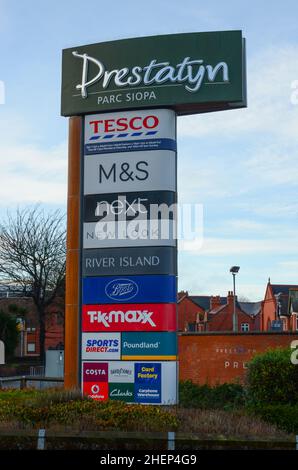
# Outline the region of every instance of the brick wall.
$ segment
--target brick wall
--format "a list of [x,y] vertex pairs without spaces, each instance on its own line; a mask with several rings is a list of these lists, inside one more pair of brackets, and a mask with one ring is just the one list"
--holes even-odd
[[198,314],[204,315],[204,311],[201,307],[196,305],[190,298],[186,297],[178,303],[178,331],[189,331],[188,325],[191,323],[196,323]]
[[290,346],[291,342],[298,339],[298,334],[292,333],[276,333],[272,334],[266,333],[245,333],[237,334],[229,333],[225,334],[217,333],[180,333],[178,338],[179,348],[179,360],[180,380],[185,380],[189,379],[198,384],[205,384],[216,385],[217,383],[232,382],[238,381],[243,382],[246,372],[247,364],[256,352],[262,352],[269,348],[284,347]]

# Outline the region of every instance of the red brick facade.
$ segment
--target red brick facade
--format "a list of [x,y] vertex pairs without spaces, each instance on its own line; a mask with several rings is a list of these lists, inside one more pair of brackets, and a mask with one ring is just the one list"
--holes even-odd
[[179,362],[180,380],[185,380],[189,379],[198,384],[205,384],[216,385],[217,383],[240,382],[244,381],[248,363],[256,353],[265,351],[269,348],[284,347],[289,347],[291,342],[298,339],[298,334],[280,333],[275,333],[271,334],[267,333],[236,334],[198,333],[180,333],[178,338],[179,350]]
[[189,331],[190,325],[194,325],[197,331],[196,325],[201,317],[203,320],[205,313],[204,309],[198,305],[189,297],[187,292],[185,293],[183,292],[179,294],[178,309],[178,331]]
[[[233,324],[234,302],[234,297],[232,292],[229,292],[227,298],[227,304],[216,308],[210,311],[208,315],[208,320],[207,331],[233,331]],[[236,315],[238,328],[238,332],[245,331],[255,331],[255,325],[256,323],[255,318],[242,311],[237,302],[236,303]]]
[[294,332],[298,330],[297,318],[298,312],[294,311],[290,311],[291,299],[292,294],[298,291],[298,285],[291,285],[271,284],[270,280],[267,285],[264,300],[262,304],[261,319],[261,331],[271,331],[273,322],[280,321],[282,324],[282,331],[292,331]]
[[[233,331],[234,296],[232,292],[229,292],[227,297],[222,298],[219,296],[189,296],[187,292],[180,292],[178,300],[178,331],[219,331],[226,332]],[[238,302],[236,296],[236,312],[238,328],[238,332],[259,331],[260,317],[260,312],[256,314],[248,314],[242,306],[255,303],[243,302],[245,303]],[[258,303],[260,311],[260,302]]]

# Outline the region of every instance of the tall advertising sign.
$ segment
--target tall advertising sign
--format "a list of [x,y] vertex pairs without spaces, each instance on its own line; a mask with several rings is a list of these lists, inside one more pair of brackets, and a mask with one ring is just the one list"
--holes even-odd
[[[129,403],[165,405],[177,403],[178,363],[177,336],[177,164],[176,116],[246,107],[245,42],[240,31],[218,32],[177,34],[129,39],[70,48],[63,50],[61,114],[80,121],[81,129],[80,143],[76,133],[70,143],[68,236],[79,234],[80,242],[70,242],[67,251],[66,301],[66,359],[65,382],[67,387],[72,388],[80,382],[82,393],[96,400],[122,400]],[[72,361],[73,353],[77,351],[74,339],[78,330],[79,375]],[[80,194],[80,205],[76,202],[74,195]],[[76,260],[75,250],[79,251],[79,267]],[[74,182],[74,174],[79,174],[80,181]],[[77,278],[79,288],[78,297],[75,284]],[[76,318],[76,304],[79,311]],[[77,157],[80,151],[80,163]]]

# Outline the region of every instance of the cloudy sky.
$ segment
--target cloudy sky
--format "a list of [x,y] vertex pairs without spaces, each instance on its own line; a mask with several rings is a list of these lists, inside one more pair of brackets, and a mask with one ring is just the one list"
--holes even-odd
[[202,204],[204,213],[203,243],[198,239],[181,246],[179,257],[179,287],[194,294],[226,294],[231,287],[230,266],[236,264],[241,266],[237,281],[238,294],[253,300],[262,299],[268,277],[275,283],[298,283],[298,200],[297,196],[298,168],[298,106],[291,97],[296,79],[298,88],[298,42],[297,25],[298,5],[296,1],[234,0],[187,0],[113,1],[91,0],[87,3],[75,0],[0,0],[0,79],[5,86],[5,103],[0,105],[0,146],[1,168],[0,191],[0,217],[10,208],[40,202],[50,209],[58,207],[65,209],[67,168],[67,119],[60,117],[61,50],[66,47],[129,37],[184,32],[241,29],[247,41],[248,109],[191,116],[178,119],[179,198],[181,202]]

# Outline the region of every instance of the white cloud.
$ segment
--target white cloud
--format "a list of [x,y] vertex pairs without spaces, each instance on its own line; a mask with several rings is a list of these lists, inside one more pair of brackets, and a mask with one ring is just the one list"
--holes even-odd
[[271,217],[279,218],[298,217],[298,203],[294,203],[289,201],[284,201],[276,202],[274,201],[266,202],[258,200],[252,200],[248,202],[244,201],[238,201],[234,203],[234,207],[254,214],[260,216],[264,218],[273,218]]
[[180,250],[198,254],[202,256],[216,256],[241,255],[276,254],[287,254],[298,255],[298,246],[296,237],[290,238],[266,239],[255,239],[217,238],[207,237],[203,239],[196,239],[188,241],[179,241],[179,248]]
[[297,126],[298,112],[298,106],[294,106],[291,102],[291,84],[293,80],[298,79],[298,47],[291,46],[276,48],[269,48],[263,51],[248,61],[248,108],[223,112],[218,112],[193,116],[182,117],[178,119],[178,132],[180,136],[199,137],[212,135],[217,136],[219,142],[223,139],[233,139],[240,134],[248,135],[253,132],[260,134],[265,132],[285,138],[290,138],[298,140]]
[[43,149],[36,145],[31,145],[12,142],[10,145],[6,144],[0,145],[1,167],[0,205],[6,206],[12,203],[31,203],[40,202],[47,203],[62,204],[66,202],[67,160],[67,148],[65,142],[48,149]]
[[279,263],[281,267],[282,266],[283,267],[297,270],[297,279],[298,277],[298,260],[292,260],[288,261],[283,261]]
[[296,145],[291,148],[287,148],[287,146],[271,145],[256,151],[255,155],[245,162],[245,165],[252,176],[257,178],[270,185],[291,184],[297,185],[298,177],[298,162]]
[[[269,227],[266,224],[249,219],[235,219],[233,220],[228,220],[224,222],[224,226],[223,229],[228,230],[226,231],[231,231],[231,230],[239,232],[240,231],[245,231],[245,232],[249,231],[258,232],[263,231]],[[222,232],[222,228],[219,230]]]

